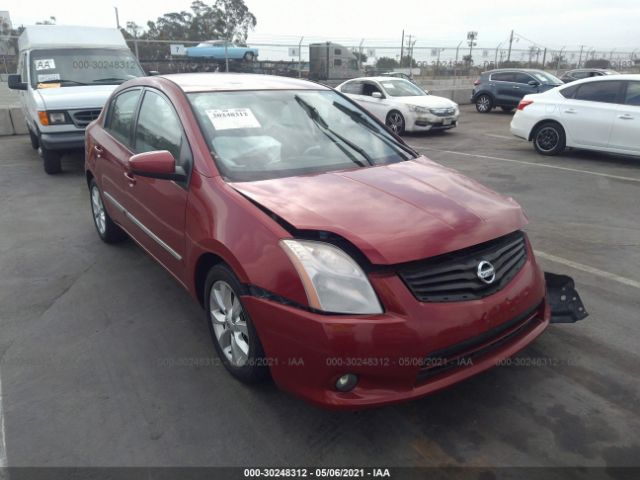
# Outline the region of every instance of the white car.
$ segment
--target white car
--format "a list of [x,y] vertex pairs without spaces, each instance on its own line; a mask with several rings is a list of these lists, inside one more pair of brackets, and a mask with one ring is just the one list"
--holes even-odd
[[456,103],[444,97],[433,96],[408,80],[388,77],[369,77],[359,78],[347,81],[338,86],[337,90],[346,95],[387,125],[394,133],[401,134],[405,131],[425,131],[447,129],[456,127],[459,115],[459,109]]
[[640,156],[640,74],[627,74],[624,75],[593,77],[578,81],[538,94],[526,95],[521,101],[511,123],[511,132],[516,136],[533,142],[535,149],[543,155],[555,155],[562,152],[566,146],[614,153]]

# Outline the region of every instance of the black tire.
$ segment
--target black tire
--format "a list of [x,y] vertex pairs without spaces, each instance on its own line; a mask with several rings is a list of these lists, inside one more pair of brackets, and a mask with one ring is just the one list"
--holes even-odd
[[502,111],[509,113],[513,111],[515,108],[516,107],[511,107],[503,106],[501,107]]
[[385,123],[396,135],[402,135],[405,130],[405,120],[403,116],[398,110],[393,110],[388,113],[386,118]]
[[566,144],[566,138],[564,130],[562,126],[555,122],[546,122],[537,126],[532,136],[534,147],[538,153],[548,156],[556,155],[564,151]]
[[489,113],[493,109],[494,105],[493,99],[490,95],[486,94],[481,94],[476,98],[475,102],[476,110],[480,113]]
[[62,171],[61,162],[61,153],[57,151],[48,150],[41,146],[39,146],[38,150],[39,154],[43,161],[44,170],[47,174],[51,175],[60,173]]
[[[113,222],[104,206],[102,193],[94,179],[91,179],[89,187],[91,208],[93,220],[98,234],[103,241],[108,244],[120,242],[127,237],[126,233],[117,225]],[[100,214],[97,210],[98,206],[94,198],[96,194],[104,216],[101,220],[105,223],[102,225],[99,218]]]
[[31,145],[33,149],[37,150],[39,147],[39,140],[37,135],[30,129],[29,128],[29,133]]
[[[230,268],[223,264],[219,264],[212,267],[208,273],[205,284],[204,301],[207,321],[214,347],[225,367],[233,377],[244,383],[251,384],[259,382],[269,377],[269,372],[263,348],[251,319],[242,302],[241,295],[246,294],[246,288],[242,286]],[[225,324],[226,320],[222,322],[214,320],[214,310],[218,315],[219,319],[221,314],[226,318],[225,312],[218,310],[215,297],[212,303],[212,290],[214,286],[227,285],[233,294],[232,299],[240,305],[242,309],[238,319],[239,323],[244,322],[246,329],[246,335],[237,331],[233,330],[232,320]],[[245,363],[239,366],[233,363],[223,349],[221,342],[216,334],[214,324],[221,328],[232,338],[236,333],[242,337],[242,342],[248,346],[248,351],[244,359]],[[229,350],[233,350],[230,345]]]
[[250,62],[252,62],[253,61],[255,56],[253,52],[246,52],[243,57],[245,61]]

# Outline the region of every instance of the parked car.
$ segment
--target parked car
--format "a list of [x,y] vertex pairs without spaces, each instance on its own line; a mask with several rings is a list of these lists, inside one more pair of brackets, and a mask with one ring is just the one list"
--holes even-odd
[[535,149],[543,155],[555,155],[560,153],[567,147],[572,147],[630,155],[640,155],[640,75],[631,75],[599,76],[573,82],[567,86],[539,94],[526,96],[520,103],[511,123],[511,132],[516,136],[533,142]]
[[399,135],[409,130],[414,132],[449,129],[457,126],[459,111],[458,104],[446,98],[431,95],[418,86],[407,80],[398,78],[386,77],[364,77],[345,82],[338,86],[337,90],[345,94],[384,123],[395,133]]
[[565,72],[560,78],[564,83],[569,83],[573,81],[592,77],[610,75],[615,75],[619,73],[612,70],[607,69],[589,68],[584,69],[576,69]]
[[482,73],[479,79],[474,82],[474,87],[472,91],[471,102],[475,104],[477,111],[481,113],[489,113],[492,109],[499,107],[506,112],[512,112],[524,96],[528,94],[539,93],[556,87],[563,84],[561,80],[549,73],[541,70],[527,69],[497,69]]
[[186,48],[186,53],[187,57],[198,58],[205,58],[223,60],[226,58],[233,60],[237,60],[254,61],[258,56],[258,49],[244,46],[239,46],[231,42],[223,40],[213,40],[200,43],[196,46]]
[[86,175],[95,227],[101,239],[110,244],[129,235],[174,276],[204,307],[215,349],[229,372],[241,381],[256,382],[269,372],[278,386],[323,406],[352,408],[384,404],[422,396],[479,373],[521,350],[547,328],[550,317],[549,297],[545,296],[545,280],[523,228],[527,220],[517,203],[419,155],[363,109],[330,88],[302,80],[272,76],[227,74],[181,74],[134,79],[115,90],[101,116],[87,128]]
[[8,76],[8,87],[20,91],[20,104],[25,117],[32,147],[38,151],[43,161],[45,173],[58,174],[61,170],[61,157],[64,152],[84,148],[84,128],[99,115],[104,103],[116,86],[131,78],[146,75],[133,55],[118,29],[92,27],[37,25],[26,27],[19,38],[18,73]]

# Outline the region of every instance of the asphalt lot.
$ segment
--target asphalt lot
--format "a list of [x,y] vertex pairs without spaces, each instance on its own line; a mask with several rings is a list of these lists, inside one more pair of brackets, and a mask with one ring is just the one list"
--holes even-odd
[[557,158],[540,157],[528,143],[511,138],[508,128],[511,115],[500,112],[482,116],[465,105],[459,128],[448,132],[405,136],[408,142],[429,157],[521,202],[531,221],[528,231],[545,270],[572,275],[591,316],[576,324],[554,325],[519,356],[528,366],[501,366],[438,394],[408,403],[362,412],[328,412],[309,405],[268,384],[252,389],[233,380],[222,367],[207,365],[206,359],[215,356],[201,309],[164,270],[130,241],[113,247],[102,243],[94,230],[80,156],[65,158],[65,174],[47,177],[26,136],[0,138],[0,429],[0,448],[4,438],[7,463],[12,466],[198,466],[207,465],[250,466],[320,465],[329,466],[627,466],[640,464],[639,359],[637,340],[640,329],[640,159],[574,151]]

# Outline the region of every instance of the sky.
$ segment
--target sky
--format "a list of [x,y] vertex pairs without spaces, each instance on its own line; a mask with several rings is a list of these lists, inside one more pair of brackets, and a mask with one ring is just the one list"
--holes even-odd
[[[304,0],[244,0],[248,7],[257,16],[257,27],[249,36],[250,41],[266,43],[296,43],[300,37],[357,42],[365,38],[365,45],[386,44],[391,41],[400,42],[402,31],[419,39],[417,45],[453,47],[466,38],[467,31],[478,31],[478,46],[495,49],[498,44],[507,40],[512,28],[519,34],[513,48],[527,48],[534,42],[540,46],[555,49],[563,47],[577,49],[580,45],[605,50],[613,49],[630,51],[640,46],[640,2],[636,0],[539,0],[532,2],[505,0],[454,0],[443,2],[424,0],[399,0],[390,3],[367,0],[325,0],[321,2]],[[124,0],[89,1],[63,0],[3,0],[0,10],[9,10],[14,25],[31,24],[52,16],[56,17],[58,24],[104,26],[115,26],[114,7],[118,7],[121,25],[131,20],[141,25],[167,12],[189,9],[191,0],[156,0],[152,2]]]

